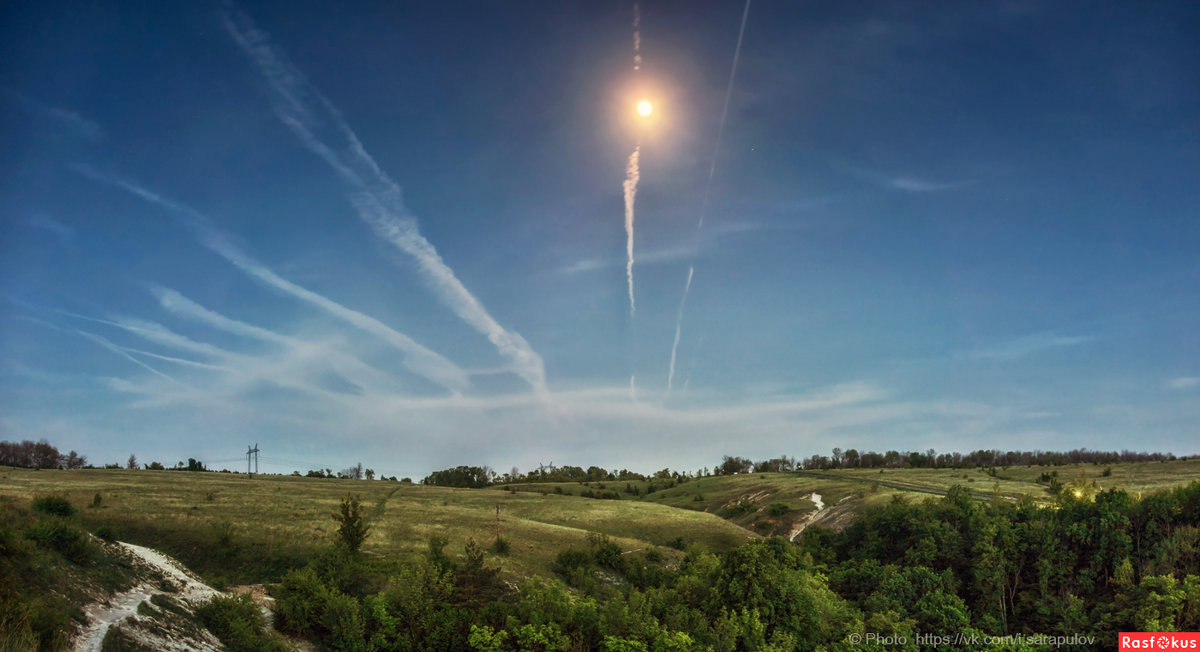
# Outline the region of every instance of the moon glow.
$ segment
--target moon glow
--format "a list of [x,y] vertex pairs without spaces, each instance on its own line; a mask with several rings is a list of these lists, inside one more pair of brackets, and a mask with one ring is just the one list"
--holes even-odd
[[653,111],[653,104],[648,100],[644,99],[637,102],[636,109],[639,115],[646,117],[650,116]]

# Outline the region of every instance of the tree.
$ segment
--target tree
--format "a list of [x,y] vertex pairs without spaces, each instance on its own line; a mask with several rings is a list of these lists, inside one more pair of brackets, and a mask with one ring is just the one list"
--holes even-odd
[[361,508],[359,497],[354,495],[348,495],[341,501],[340,513],[333,514],[332,518],[339,524],[338,533],[340,540],[352,552],[358,551],[370,530],[370,526],[366,524]]
[[365,471],[365,475],[367,480],[374,480],[375,475],[375,471],[372,469],[366,469]]
[[135,470],[138,468],[138,464],[137,459],[135,455],[131,453],[127,461],[126,468],[131,470]]

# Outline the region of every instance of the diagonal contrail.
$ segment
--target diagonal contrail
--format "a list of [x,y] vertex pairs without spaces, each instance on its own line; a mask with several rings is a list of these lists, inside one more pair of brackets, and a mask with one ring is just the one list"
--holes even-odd
[[151,203],[164,207],[199,239],[204,246],[224,258],[249,276],[264,284],[297,298],[389,343],[405,354],[404,365],[411,371],[457,394],[471,386],[466,372],[449,360],[373,317],[346,307],[319,294],[285,279],[263,264],[245,254],[237,247],[202,214],[191,208],[121,178],[85,167],[77,167],[80,172],[94,179],[123,189]]
[[636,312],[633,275],[634,255],[634,205],[639,179],[639,164],[640,144],[635,147],[629,158],[626,171],[626,179],[623,184],[625,208],[625,228],[627,235],[627,278],[631,318]]
[[[728,85],[709,171],[697,227],[698,231],[703,228],[712,182],[714,177],[722,139],[738,65],[739,57],[749,13],[751,0],[746,0],[740,25],[738,38],[735,48]],[[679,321],[677,325],[675,342],[672,348],[670,367],[668,381],[668,392],[669,394],[674,368],[675,358],[682,321],[683,310],[690,288],[693,270],[689,267],[689,274],[680,304]],[[688,377],[685,381],[684,393],[690,381],[690,372]]]
[[714,177],[716,167],[733,88],[745,29],[750,8],[751,0],[747,0],[744,9],[732,64],[731,71],[714,149],[707,180],[700,216],[698,223],[698,229],[703,227],[712,181]]
[[419,231],[415,218],[404,204],[400,187],[380,168],[334,105],[288,60],[286,56],[252,20],[229,2],[222,16],[225,29],[252,62],[271,90],[277,116],[307,147],[325,161],[350,188],[350,200],[360,218],[380,237],[415,259],[420,274],[440,302],[486,337],[510,363],[514,372],[526,381],[540,397],[547,395],[544,362],[520,334],[505,329],[495,321],[476,297],[470,293],[443,260],[434,247]]
[[684,292],[679,306],[676,326],[674,340],[671,351],[668,377],[667,392],[671,391],[675,372],[676,354],[680,339],[684,310],[694,271],[694,267],[690,265]]

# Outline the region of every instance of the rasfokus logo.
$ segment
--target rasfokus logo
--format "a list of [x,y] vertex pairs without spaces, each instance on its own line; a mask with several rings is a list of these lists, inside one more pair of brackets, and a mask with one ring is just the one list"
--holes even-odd
[[1119,650],[1200,650],[1200,632],[1120,632],[1119,637]]

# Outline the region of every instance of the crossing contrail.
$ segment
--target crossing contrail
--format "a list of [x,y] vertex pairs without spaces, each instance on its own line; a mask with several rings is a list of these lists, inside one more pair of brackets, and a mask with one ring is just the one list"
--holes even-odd
[[700,216],[697,227],[702,229],[708,202],[710,190],[716,167],[733,88],[744,34],[751,2],[751,0],[747,0],[744,9],[735,50],[728,84],[713,155],[711,161]]
[[680,339],[684,310],[694,271],[694,267],[690,265],[684,292],[679,307],[674,340],[671,352],[668,377],[667,392],[671,391],[675,372],[676,354]]
[[[698,231],[703,228],[704,221],[722,140],[724,127],[726,122],[746,25],[750,8],[751,0],[746,0],[741,21],[728,84],[712,158],[708,175],[697,228]],[[689,268],[689,274],[680,304],[679,319],[677,323],[676,336],[672,349],[668,380],[668,394],[674,372],[675,359],[682,322],[683,310],[690,288],[692,277],[692,268]],[[685,394],[690,380],[690,371],[688,377],[685,381],[684,390]]]
[[635,147],[628,160],[626,172],[626,179],[623,184],[625,208],[625,228],[627,235],[627,278],[631,317],[636,313],[633,272],[634,258],[634,205],[639,177],[639,162],[640,144]]

